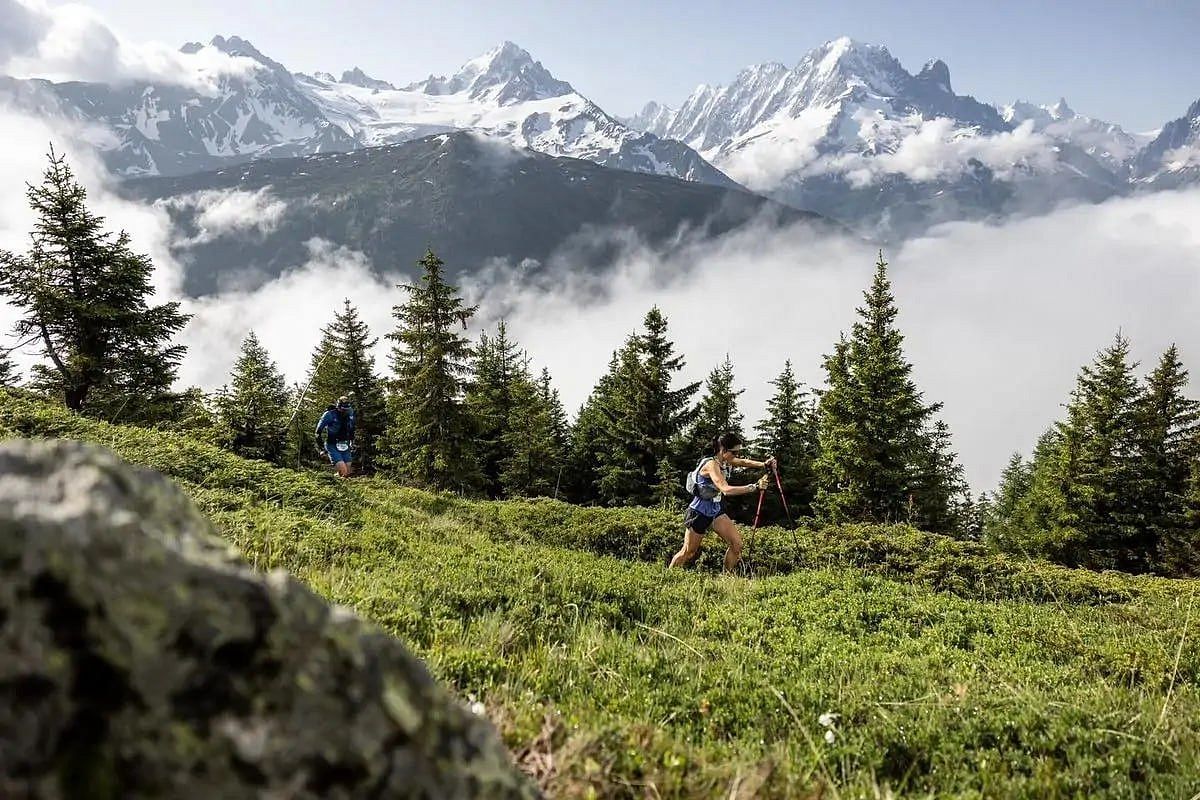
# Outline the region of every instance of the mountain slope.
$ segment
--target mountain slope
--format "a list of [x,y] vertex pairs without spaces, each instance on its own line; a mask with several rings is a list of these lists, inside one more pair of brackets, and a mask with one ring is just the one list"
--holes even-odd
[[1133,165],[1134,179],[1139,186],[1154,188],[1173,188],[1188,185],[1200,184],[1200,99],[1190,106],[1185,115],[1166,124],[1156,138],[1139,153]]
[[[163,204],[185,236],[176,245],[188,267],[185,290],[198,296],[253,274],[263,281],[308,260],[307,241],[315,237],[364,252],[377,270],[406,272],[429,244],[459,274],[475,272],[494,258],[531,270],[546,269],[555,252],[569,251],[564,268],[601,270],[613,257],[615,245],[603,234],[610,228],[631,231],[651,244],[661,244],[687,229],[699,235],[717,235],[764,216],[783,223],[813,217],[746,192],[664,177],[604,168],[584,160],[550,157],[471,132],[455,132],[351,153],[256,161],[218,172],[127,181],[123,190],[132,197]],[[249,199],[259,192],[271,209],[269,224],[206,230],[205,209],[224,200]]]
[[1044,210],[1063,200],[1099,200],[1121,190],[1123,180],[1078,146],[1036,132],[1032,122],[1010,125],[994,107],[954,92],[948,67],[940,60],[929,61],[918,74],[909,74],[885,48],[841,38],[810,51],[793,69],[774,62],[744,69],[727,87],[700,86],[677,111],[650,104],[634,119],[650,131],[688,144],[737,181],[782,201],[884,234],[907,235],[946,219],[985,218],[1021,211]]
[[131,462],[158,469],[178,483],[257,569],[285,569],[331,601],[350,606],[404,640],[442,681],[476,697],[527,769],[534,769],[551,797],[639,797],[628,786],[652,786],[662,797],[1073,797],[1190,797],[1200,765],[1195,679],[1200,667],[1188,602],[1189,582],[1073,570],[987,553],[985,547],[897,526],[847,526],[790,533],[778,528],[759,529],[746,552],[749,561],[782,565],[767,579],[717,578],[722,548],[710,542],[697,569],[663,571],[660,559],[677,547],[677,515],[665,511],[574,507],[547,500],[476,502],[413,490],[377,477],[344,482],[241,458],[177,433],[110,425],[5,392],[0,408],[0,431],[9,436],[70,438],[103,444]]

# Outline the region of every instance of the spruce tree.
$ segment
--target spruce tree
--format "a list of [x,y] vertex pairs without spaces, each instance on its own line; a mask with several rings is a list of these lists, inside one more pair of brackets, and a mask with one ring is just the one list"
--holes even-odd
[[34,365],[31,385],[58,398],[71,410],[133,422],[149,422],[171,414],[175,398],[170,393],[185,347],[168,343],[185,325],[189,316],[180,313],[178,302],[151,306],[153,265],[147,256],[134,253],[127,232],[104,232],[104,219],[87,209],[85,188],[77,182],[65,158],[51,150],[41,185],[27,184],[27,199],[36,217],[30,251],[23,256],[0,250],[0,295],[22,312],[14,330],[21,341],[38,342],[48,363]]
[[218,393],[215,403],[217,419],[225,446],[245,457],[282,463],[285,453],[290,394],[285,379],[252,330],[244,340],[228,384]]
[[1163,567],[1166,574],[1182,577],[1200,577],[1200,455],[1192,460],[1184,498],[1182,523],[1165,549]]
[[199,387],[192,386],[179,394],[178,412],[173,418],[159,422],[155,427],[159,429],[184,433],[190,438],[219,446],[226,443],[224,437],[225,430],[218,422],[215,398],[208,395]]
[[0,388],[10,388],[18,386],[20,382],[20,377],[15,365],[8,350],[0,350]]
[[613,445],[608,438],[610,427],[608,409],[612,402],[612,394],[622,358],[620,349],[613,353],[606,371],[599,380],[577,414],[575,422],[570,431],[569,450],[563,482],[566,496],[573,502],[581,504],[592,504],[599,500],[599,484],[601,473],[601,455]]
[[514,453],[509,445],[508,424],[514,412],[516,384],[527,377],[521,375],[520,355],[516,344],[509,339],[505,323],[500,321],[494,338],[482,333],[474,355],[471,380],[466,396],[466,404],[473,417],[476,430],[476,454],[483,477],[483,490],[489,497],[498,498],[502,493],[501,471]]
[[1064,514],[1059,522],[1069,546],[1061,553],[1069,562],[1091,567],[1144,571],[1152,566],[1155,554],[1143,534],[1145,529],[1136,506],[1143,490],[1136,447],[1137,408],[1141,404],[1139,387],[1130,361],[1128,340],[1118,334],[1113,344],[1102,352],[1093,365],[1083,367],[1067,410],[1067,419],[1059,424],[1062,448],[1060,452]]
[[569,457],[571,440],[571,427],[557,389],[553,387],[549,370],[543,366],[538,383],[538,389],[541,400],[547,408],[550,420],[551,434],[554,445],[554,460],[558,467],[556,478],[556,490],[559,486]]
[[986,535],[986,526],[991,514],[992,498],[987,492],[982,492],[977,499],[973,500],[968,489],[965,499],[965,510],[962,525],[962,538],[975,542],[984,542]]
[[1067,565],[1145,571],[1154,564],[1154,547],[1146,540],[1142,514],[1146,489],[1138,449],[1138,410],[1143,403],[1126,339],[1118,334],[1112,345],[1100,352],[1093,363],[1082,368],[1068,404],[1066,418],[1056,423],[1053,433],[1042,438],[1033,458],[1031,483],[1024,509],[1018,545],[1024,552],[1037,553]]
[[500,465],[499,483],[504,495],[531,497],[553,495],[560,465],[558,445],[555,436],[555,423],[550,405],[537,382],[529,371],[527,359],[513,377],[510,388],[511,404],[502,435],[504,458]]
[[998,549],[1016,551],[1022,538],[1024,506],[1032,486],[1033,466],[1025,461],[1019,453],[1013,453],[1001,476],[1000,485],[994,493],[984,523],[984,537]]
[[1062,526],[1067,514],[1064,490],[1067,480],[1063,438],[1057,423],[1040,436],[1028,463],[1014,479],[1010,503],[1007,492],[1003,506],[994,513],[995,543],[1003,550],[1027,556],[1038,556],[1060,560],[1063,553],[1071,547],[1075,532]]
[[605,411],[609,426],[605,438],[611,446],[600,454],[601,461],[599,487],[600,498],[608,505],[646,505],[652,503],[659,483],[660,461],[671,456],[672,446],[690,417],[690,400],[697,390],[699,382],[673,388],[674,377],[684,366],[683,357],[675,354],[674,345],[667,337],[667,320],[656,307],[645,316],[643,333],[634,336],[622,351],[610,393],[610,400]]
[[398,328],[387,336],[394,344],[391,355],[393,382],[389,402],[388,458],[403,478],[423,486],[468,493],[477,491],[483,481],[475,458],[473,421],[463,401],[464,382],[472,352],[469,340],[458,333],[458,325],[465,329],[476,308],[466,306],[454,287],[444,280],[444,264],[430,249],[418,263],[424,272],[415,284],[400,286],[407,294],[406,301],[392,310]]
[[857,429],[854,423],[854,411],[851,401],[851,377],[848,358],[850,345],[843,335],[822,362],[827,376],[825,388],[819,393],[818,410],[818,457],[814,465],[814,475],[817,489],[813,506],[815,515],[824,522],[839,523],[863,517],[867,512],[865,501],[855,478],[866,471],[864,454],[857,447]]
[[1148,377],[1136,411],[1137,467],[1140,490],[1136,499],[1142,530],[1137,549],[1154,554],[1153,564],[1156,569],[1169,573],[1178,572],[1186,559],[1179,554],[1187,549],[1185,543],[1190,537],[1186,520],[1189,483],[1193,464],[1198,454],[1196,448],[1200,430],[1200,403],[1184,395],[1188,382],[1188,373],[1185,369],[1173,344],[1162,356],[1156,367]]
[[[756,444],[763,453],[774,455],[778,460],[780,476],[792,513],[797,516],[811,516],[816,489],[813,470],[818,451],[818,435],[815,408],[795,376],[791,362],[787,360],[779,376],[770,382],[775,391],[767,403],[766,416],[756,427]],[[763,516],[764,521],[777,522],[786,519],[783,507],[776,495],[772,494],[764,501]]]
[[897,309],[881,253],[872,285],[864,295],[865,301],[848,341],[841,342],[826,363],[829,380],[828,390],[823,394],[820,415],[822,453],[817,463],[818,490],[817,513],[824,521],[854,520],[883,522],[940,517],[944,511],[932,507],[918,508],[920,490],[931,459],[936,460],[929,452],[935,429],[926,427],[941,404],[925,404],[911,377],[912,365],[903,357],[903,336],[896,325]]
[[952,449],[950,432],[943,420],[937,420],[922,433],[914,464],[915,469],[910,482],[911,510],[906,521],[924,530],[966,537],[966,525],[972,512],[969,490],[966,483],[963,469]]
[[707,452],[713,438],[725,432],[731,432],[744,439],[743,424],[744,418],[738,408],[738,397],[744,393],[744,389],[734,390],[734,369],[730,358],[727,353],[724,361],[710,372],[704,384],[704,391],[689,426],[685,440],[684,457],[694,461],[695,454]]

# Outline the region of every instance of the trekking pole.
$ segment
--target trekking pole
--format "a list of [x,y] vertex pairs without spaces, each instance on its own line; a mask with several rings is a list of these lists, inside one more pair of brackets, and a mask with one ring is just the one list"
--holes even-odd
[[752,551],[754,540],[754,535],[758,528],[766,492],[766,489],[760,489],[756,512],[752,528],[748,537],[744,562],[747,577],[754,577],[754,570],[752,560]]
[[781,501],[784,507],[789,524],[793,524],[789,509],[783,489],[777,462],[772,462],[772,468],[774,475],[776,485],[780,495]]
[[755,518],[753,524],[752,529],[757,529],[760,521],[766,490],[764,489],[760,489]]
[[789,528],[792,535],[795,551],[799,553],[798,539],[795,532],[795,524],[791,517],[790,512],[783,489],[782,483],[777,461],[772,461],[772,468],[776,484],[789,524]]

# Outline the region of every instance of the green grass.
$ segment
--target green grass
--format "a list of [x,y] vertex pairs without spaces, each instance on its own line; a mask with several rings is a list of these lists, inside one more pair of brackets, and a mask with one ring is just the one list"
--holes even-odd
[[[482,699],[516,755],[558,797],[1070,797],[1191,798],[1200,788],[1198,608],[1191,608],[1196,583],[1083,572],[992,555],[981,548],[902,527],[851,526],[819,530],[759,530],[750,548],[756,580],[717,576],[721,548],[710,545],[698,570],[667,573],[661,563],[680,538],[678,515],[642,510],[582,509],[548,501],[475,502],[398,487],[379,478],[339,483],[327,475],[284,470],[238,458],[178,435],[104,425],[19,397],[6,397],[0,421],[4,434],[94,441],[174,477],[258,568],[286,568],[331,599],[352,606],[409,643],[441,678]],[[838,714],[832,745],[817,719],[824,711]]]

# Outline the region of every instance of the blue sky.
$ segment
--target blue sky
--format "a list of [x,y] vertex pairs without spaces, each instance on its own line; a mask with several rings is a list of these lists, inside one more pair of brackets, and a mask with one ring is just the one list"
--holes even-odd
[[677,105],[699,82],[724,83],[747,64],[775,60],[794,65],[810,47],[841,35],[887,46],[911,72],[935,56],[949,63],[955,90],[991,103],[1023,99],[1050,104],[1063,95],[1081,113],[1113,121],[1135,131],[1151,130],[1180,115],[1200,96],[1200,51],[1194,39],[1200,28],[1200,2],[966,2],[792,2],[768,0],[735,3],[712,0],[615,0],[587,2],[539,0],[400,2],[216,0],[177,6],[167,15],[161,0],[84,0],[121,33],[135,40],[155,39],[175,44],[218,34],[239,34],[295,71],[338,71],[357,65],[373,75],[398,83],[454,71],[460,64],[506,38],[522,45],[557,75],[613,113],[629,114],[651,98]]

